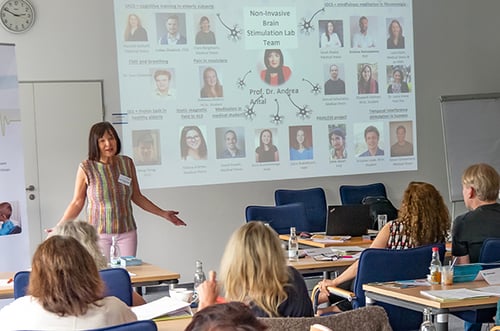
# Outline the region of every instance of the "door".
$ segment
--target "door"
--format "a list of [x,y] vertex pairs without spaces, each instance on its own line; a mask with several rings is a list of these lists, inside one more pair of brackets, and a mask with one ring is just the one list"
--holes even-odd
[[59,81],[57,82],[21,82],[19,86],[21,117],[23,128],[23,142],[25,154],[25,167],[26,191],[30,237],[30,251],[33,252],[38,244],[45,238],[44,229],[52,227],[58,222],[72,197],[77,168],[80,162],[87,157],[88,148],[87,143],[89,130],[92,124],[103,120],[102,81]]

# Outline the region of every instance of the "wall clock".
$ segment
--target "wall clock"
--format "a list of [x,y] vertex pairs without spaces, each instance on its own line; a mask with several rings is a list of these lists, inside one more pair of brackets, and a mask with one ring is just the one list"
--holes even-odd
[[0,10],[0,23],[7,31],[15,33],[22,33],[27,31],[33,26],[35,19],[35,10],[33,6],[29,0],[7,0],[2,3]]

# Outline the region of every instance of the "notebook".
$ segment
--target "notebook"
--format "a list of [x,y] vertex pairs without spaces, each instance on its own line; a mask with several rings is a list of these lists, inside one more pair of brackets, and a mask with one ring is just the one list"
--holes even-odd
[[336,205],[328,206],[328,214],[326,230],[326,235],[332,236],[335,235],[349,235],[355,237],[367,234],[367,229],[371,228],[373,221],[370,214],[370,207],[367,205]]

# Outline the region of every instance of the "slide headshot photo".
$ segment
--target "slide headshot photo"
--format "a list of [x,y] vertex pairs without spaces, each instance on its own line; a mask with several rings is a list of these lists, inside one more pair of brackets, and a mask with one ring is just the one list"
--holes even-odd
[[365,157],[382,156],[384,155],[383,144],[383,129],[382,131],[383,124],[380,122],[372,122],[368,123],[354,123],[355,147],[355,151],[358,157]]
[[327,78],[324,84],[324,95],[332,95],[345,94],[346,92],[345,81],[341,78],[345,77],[344,64],[330,64],[330,65],[326,64],[324,67],[325,74]]
[[298,160],[309,160],[313,159],[313,152],[312,129],[311,124],[306,126],[289,126],[289,131],[290,161]]
[[223,87],[216,69],[213,67],[200,67],[201,84],[200,97],[203,98],[218,98],[223,97]]
[[400,121],[396,122],[389,122],[390,131],[391,157],[410,156],[414,156],[413,139],[413,125],[412,121]]
[[354,16],[350,18],[350,27],[352,38],[351,47],[356,49],[361,48],[373,48],[377,47],[375,35],[377,34],[377,16]]
[[207,145],[202,131],[205,131],[205,127],[191,126],[184,126],[181,131],[180,138],[181,160],[207,160]]
[[244,158],[246,154],[245,149],[245,144],[244,127],[221,127],[216,129],[216,143],[217,159]]
[[160,69],[154,70],[152,74],[153,82],[154,95],[161,99],[174,99],[177,91],[173,88],[174,84],[174,69],[169,68],[167,69]]
[[158,45],[182,45],[187,43],[186,34],[186,19],[184,13],[160,13],[156,14],[157,26],[157,30],[159,37]]
[[256,147],[255,152],[255,162],[275,162],[279,161],[279,154],[278,149],[275,144],[277,143],[277,130],[275,127],[270,129],[259,129],[255,130],[255,143]]
[[132,13],[128,15],[124,35],[124,41],[148,41],[148,37],[146,29],[143,26],[141,20],[137,14]]
[[387,21],[388,30],[387,41],[387,49],[405,49],[405,38],[403,34],[403,28],[402,26],[403,22],[403,18],[393,19],[389,18],[385,21]]
[[319,20],[318,24],[319,26],[320,37],[320,42],[319,47],[328,49],[329,48],[339,48],[343,47],[343,20]]
[[146,165],[157,165],[161,164],[160,145],[160,130],[136,130],[132,131],[133,149],[133,157],[134,161],[137,166]]
[[387,80],[388,84],[387,91],[388,94],[399,93],[409,93],[411,90],[410,86],[408,83],[411,79],[411,66],[388,65],[386,70],[387,76]]
[[329,135],[329,159],[330,161],[346,159],[347,158],[346,143],[346,124],[339,124],[337,125],[328,125]]
[[292,73],[290,67],[284,65],[284,57],[283,52],[279,49],[266,49],[264,53],[263,62],[266,68],[260,72],[260,76],[263,81],[272,86],[277,86],[281,85],[287,81],[290,77]]
[[377,79],[378,75],[378,68],[377,64],[369,64],[363,63],[358,65],[358,94],[375,94],[379,93],[379,87]]
[[201,16],[199,20],[199,24],[195,27],[195,31],[199,31],[196,33],[195,40],[195,44],[198,45],[211,45],[216,44],[216,37],[214,31],[212,31],[212,28],[210,23],[211,17],[207,16]]

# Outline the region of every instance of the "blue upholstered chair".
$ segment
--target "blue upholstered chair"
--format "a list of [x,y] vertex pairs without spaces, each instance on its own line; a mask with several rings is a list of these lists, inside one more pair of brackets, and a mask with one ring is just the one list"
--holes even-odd
[[294,203],[280,206],[247,206],[245,212],[247,222],[252,221],[261,221],[267,223],[279,234],[290,234],[290,227],[296,227],[297,232],[306,231],[306,214],[304,206],[302,203]]
[[91,331],[112,331],[110,330],[119,331],[156,331],[158,330],[155,322],[151,320],[140,320],[142,321],[137,321],[113,326],[101,328],[90,330]]
[[[348,297],[352,302],[353,308],[358,308],[366,305],[366,301],[364,291],[361,286],[367,283],[400,280],[418,279],[425,278],[429,272],[429,268],[432,252],[432,247],[438,246],[441,260],[444,260],[445,248],[445,244],[432,244],[404,250],[394,250],[369,248],[363,251],[359,260],[359,265],[354,283],[353,291]],[[383,306],[389,317],[390,324],[394,331],[418,330],[422,320],[422,313],[388,304],[375,302],[375,305]],[[329,288],[330,292],[343,296],[346,291],[336,292],[334,288]],[[313,300],[317,299],[318,291],[316,287],[313,294]],[[390,268],[386,267],[390,264]]]
[[[115,296],[121,300],[129,306],[132,306],[132,290],[130,277],[126,269],[118,268],[99,270],[99,272],[106,286],[105,296]],[[13,282],[14,282],[14,298],[16,299],[25,295],[29,281],[30,273],[29,271],[20,271],[15,274]]]
[[374,184],[362,185],[341,185],[339,188],[340,198],[342,204],[361,204],[363,199],[367,196],[376,196],[387,197],[385,186],[383,183],[372,183]]
[[327,208],[326,196],[323,188],[312,188],[308,189],[291,190],[283,189],[275,190],[275,205],[283,205],[293,203],[303,203],[306,212],[307,224],[305,231],[314,232],[322,232],[326,230]]
[[[472,323],[491,323],[493,318],[496,314],[496,308],[487,308],[485,309],[471,310],[456,312],[452,314],[462,319],[467,322]],[[480,251],[479,262],[482,263],[489,263],[500,262],[500,238],[488,238],[484,240],[484,241]]]

